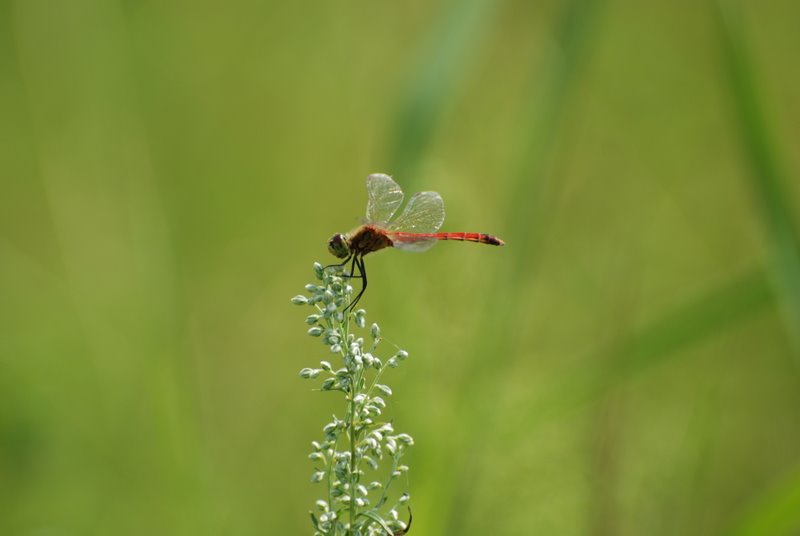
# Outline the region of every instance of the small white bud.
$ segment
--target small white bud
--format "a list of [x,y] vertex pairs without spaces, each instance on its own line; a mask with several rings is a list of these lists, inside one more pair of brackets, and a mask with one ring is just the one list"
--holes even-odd
[[321,371],[322,370],[309,368],[304,368],[299,373],[300,377],[307,379],[317,378]]
[[335,382],[335,378],[327,378],[323,383],[321,387],[321,390],[325,391],[329,390],[334,386]]
[[329,423],[324,426],[323,431],[324,433],[328,434],[336,430],[338,424],[334,423]]
[[405,433],[402,433],[397,436],[396,435],[397,440],[404,444],[409,446],[414,444],[414,440],[413,439],[409,434]]
[[318,337],[324,332],[323,328],[319,326],[312,326],[312,327],[308,329],[307,333],[311,336]]
[[303,305],[308,303],[308,299],[306,296],[300,295],[295,295],[291,300],[292,303],[296,305]]

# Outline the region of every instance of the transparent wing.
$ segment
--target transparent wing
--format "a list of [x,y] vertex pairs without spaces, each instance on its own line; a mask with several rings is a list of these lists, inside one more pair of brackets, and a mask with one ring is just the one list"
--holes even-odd
[[399,185],[387,175],[383,174],[372,174],[367,177],[366,182],[368,197],[366,213],[366,218],[367,222],[385,225],[394,214],[402,203],[404,195]]
[[435,238],[421,238],[414,235],[407,235],[390,233],[393,247],[401,250],[415,252],[422,252],[429,249],[439,241]]
[[402,214],[394,221],[388,225],[387,230],[402,233],[436,233],[443,223],[445,217],[443,200],[438,193],[429,191],[414,194],[409,201]]

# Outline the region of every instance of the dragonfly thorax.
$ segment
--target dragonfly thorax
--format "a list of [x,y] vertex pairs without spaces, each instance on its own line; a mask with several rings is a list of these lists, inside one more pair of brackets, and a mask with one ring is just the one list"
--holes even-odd
[[384,230],[374,225],[369,224],[365,224],[347,235],[348,247],[351,253],[364,256],[368,253],[375,252],[393,245],[392,241]]
[[347,259],[352,255],[362,256],[368,253],[374,252],[393,245],[393,243],[385,231],[374,225],[366,224],[347,234],[336,234],[328,241],[328,248],[331,254],[341,259]]

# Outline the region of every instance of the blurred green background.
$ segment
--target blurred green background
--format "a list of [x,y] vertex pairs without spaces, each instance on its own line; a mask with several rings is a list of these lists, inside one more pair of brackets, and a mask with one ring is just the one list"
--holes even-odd
[[364,2],[22,0],[0,2],[0,535],[311,534],[307,512],[319,494],[306,454],[335,407],[333,397],[314,392],[296,373],[328,355],[306,334],[305,311],[288,303],[313,278],[312,261],[332,262],[325,241],[357,225],[366,205],[365,175],[388,172],[408,191],[439,190],[449,211],[444,230],[491,232],[507,240],[505,249],[447,242],[420,256],[391,250],[367,257],[371,285],[362,303],[388,339],[411,352],[410,360],[386,379],[396,392],[388,411],[418,441],[408,459],[414,518],[411,534],[705,535],[709,534],[800,534],[800,275],[796,215],[800,202],[800,31],[800,3],[790,0],[763,2],[512,1],[468,0]]

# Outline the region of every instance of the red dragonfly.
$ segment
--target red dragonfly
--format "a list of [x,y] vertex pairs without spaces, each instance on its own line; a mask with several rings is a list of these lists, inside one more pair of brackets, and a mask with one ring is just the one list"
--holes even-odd
[[[463,233],[438,232],[445,218],[443,200],[437,192],[427,191],[414,194],[401,214],[393,219],[404,198],[403,190],[392,178],[384,174],[370,174],[366,180],[368,199],[365,223],[347,234],[335,234],[328,242],[329,251],[344,262],[331,266],[342,267],[351,262],[350,277],[363,279],[362,289],[347,309],[354,307],[367,289],[367,277],[363,259],[366,254],[390,247],[408,251],[422,252],[430,248],[440,240],[468,241],[499,246],[504,245],[504,241],[492,235],[481,233]],[[356,269],[360,275],[355,275]]]

